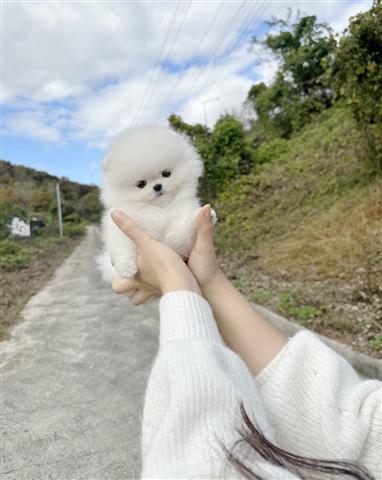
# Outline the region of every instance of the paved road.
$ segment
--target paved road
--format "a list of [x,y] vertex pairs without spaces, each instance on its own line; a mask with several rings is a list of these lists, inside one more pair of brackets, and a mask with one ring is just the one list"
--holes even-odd
[[2,444],[1,473],[4,480],[43,480],[47,479],[84,480],[103,479],[123,480],[139,477],[139,461],[140,421],[142,410],[144,389],[157,348],[158,328],[156,304],[141,308],[128,306],[127,299],[117,295],[101,282],[93,260],[98,247],[98,230],[94,227],[90,227],[86,238],[58,270],[48,285],[29,301],[22,313],[23,320],[15,329],[12,338],[2,344]]

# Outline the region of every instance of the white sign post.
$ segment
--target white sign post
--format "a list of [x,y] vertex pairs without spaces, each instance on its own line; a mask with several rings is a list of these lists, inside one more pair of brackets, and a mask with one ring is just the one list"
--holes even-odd
[[56,186],[56,193],[58,212],[58,216],[59,228],[60,238],[63,238],[63,226],[62,215],[61,204],[60,191],[59,184],[57,181]]

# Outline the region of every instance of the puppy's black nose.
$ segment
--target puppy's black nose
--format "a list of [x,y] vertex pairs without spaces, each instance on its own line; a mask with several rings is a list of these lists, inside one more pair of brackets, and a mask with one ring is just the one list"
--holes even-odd
[[153,189],[157,192],[161,191],[162,187],[162,185],[160,184],[155,184],[153,187]]

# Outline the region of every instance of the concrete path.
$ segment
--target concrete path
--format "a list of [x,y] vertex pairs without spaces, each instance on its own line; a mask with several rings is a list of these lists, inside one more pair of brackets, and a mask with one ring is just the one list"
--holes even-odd
[[23,321],[15,328],[11,340],[2,343],[2,412],[1,477],[5,480],[43,480],[47,479],[84,480],[106,479],[121,480],[139,477],[139,458],[140,426],[144,391],[151,366],[157,349],[158,327],[156,304],[142,308],[128,306],[127,298],[115,294],[101,282],[93,260],[98,247],[98,230],[94,227],[90,227],[86,238],[58,270],[47,286],[29,301],[22,313]]

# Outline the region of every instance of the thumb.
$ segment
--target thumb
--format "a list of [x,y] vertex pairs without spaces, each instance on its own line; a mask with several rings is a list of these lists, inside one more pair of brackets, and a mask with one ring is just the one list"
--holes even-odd
[[208,253],[212,250],[214,250],[213,241],[213,226],[211,218],[211,208],[209,204],[206,204],[200,211],[197,218],[196,225],[196,238],[194,246],[194,250],[199,254]]
[[125,213],[120,210],[114,210],[111,212],[111,216],[114,222],[120,229],[124,233],[138,246],[142,248],[150,237],[129,217]]

